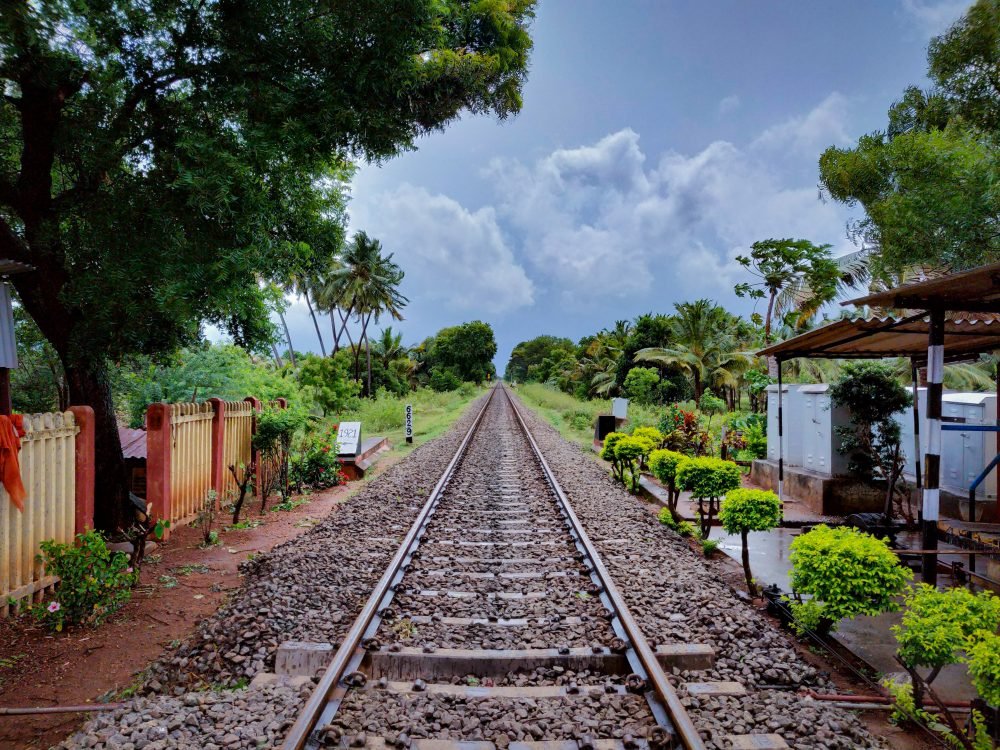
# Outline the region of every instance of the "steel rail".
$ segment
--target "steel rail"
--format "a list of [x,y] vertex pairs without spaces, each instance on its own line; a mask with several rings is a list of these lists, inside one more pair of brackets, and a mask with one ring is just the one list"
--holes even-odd
[[339,687],[349,664],[358,657],[363,656],[362,641],[380,608],[382,600],[390,594],[394,579],[402,572],[404,561],[412,554],[445,487],[456,469],[495,395],[497,388],[493,387],[485,402],[448,465],[433,489],[385,572],[374,588],[364,607],[352,625],[312,694],[291,728],[282,746],[284,750],[302,750],[308,746],[317,724],[329,705],[333,694]]
[[600,556],[573,510],[570,503],[527,426],[515,401],[501,383],[499,387],[507,398],[552,490],[556,496],[570,524],[594,567],[594,571],[611,602],[611,607],[646,674],[656,695],[665,708],[677,736],[685,750],[704,750],[704,743],[658,660],[618,590]]

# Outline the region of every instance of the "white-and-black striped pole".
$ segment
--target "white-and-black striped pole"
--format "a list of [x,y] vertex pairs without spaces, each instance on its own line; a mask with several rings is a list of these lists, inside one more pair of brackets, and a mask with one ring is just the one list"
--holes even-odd
[[[938,546],[938,534],[940,470],[940,462],[942,435],[942,408],[944,353],[944,309],[930,310],[930,321],[927,372],[927,445],[924,470],[924,487],[922,497],[922,545],[924,550],[936,550]],[[925,583],[935,585],[937,574],[937,554],[928,554],[923,557],[922,578]]]
[[777,362],[778,394],[777,398],[778,412],[777,417],[778,439],[778,496],[780,501],[783,502],[783,400],[782,392],[783,388],[782,373],[782,360],[778,357]]

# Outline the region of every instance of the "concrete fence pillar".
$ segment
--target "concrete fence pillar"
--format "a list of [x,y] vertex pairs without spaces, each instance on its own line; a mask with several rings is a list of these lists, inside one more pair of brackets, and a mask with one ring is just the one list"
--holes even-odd
[[95,435],[94,412],[90,406],[70,406],[69,411],[73,413],[75,422],[79,430],[75,439],[75,533],[80,534],[94,527],[94,504],[96,467],[95,462]]
[[226,468],[224,464],[226,404],[221,398],[209,398],[213,411],[211,449],[211,487],[216,493],[216,508],[222,507]]
[[[147,440],[147,508],[152,508],[151,516],[171,521],[171,484],[170,480],[171,468],[171,427],[170,406],[165,403],[155,403],[148,406],[146,418]],[[167,528],[165,535],[170,532]]]
[[[259,457],[257,449],[251,445],[251,461],[254,471],[254,494],[259,498],[263,492],[261,474],[259,470]],[[261,401],[255,397],[249,396],[243,400],[252,404],[255,413],[253,418],[251,434],[251,441],[257,430],[257,419],[256,414],[261,411]]]

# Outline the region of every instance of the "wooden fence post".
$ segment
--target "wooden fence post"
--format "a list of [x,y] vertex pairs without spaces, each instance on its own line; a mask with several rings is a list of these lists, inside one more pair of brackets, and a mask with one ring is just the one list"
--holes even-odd
[[[148,406],[146,418],[147,440],[147,508],[152,507],[151,516],[171,521],[171,428],[170,405],[163,403],[153,403]],[[169,533],[169,529],[165,529],[164,539]]]
[[226,403],[221,398],[208,398],[213,410],[211,450],[211,485],[216,494],[216,509],[222,508],[226,474],[225,459],[225,433]]
[[95,443],[94,410],[88,406],[70,406],[68,410],[73,413],[75,422],[79,430],[75,438],[75,534],[80,534],[93,528],[95,481]]
[[[254,472],[254,483],[255,495],[259,498],[263,492],[258,453],[257,448],[251,447],[251,461]],[[256,413],[261,412],[261,404],[260,400],[252,396],[248,396],[243,400],[252,404],[255,412],[253,419],[251,435],[251,441],[257,430],[257,420]]]

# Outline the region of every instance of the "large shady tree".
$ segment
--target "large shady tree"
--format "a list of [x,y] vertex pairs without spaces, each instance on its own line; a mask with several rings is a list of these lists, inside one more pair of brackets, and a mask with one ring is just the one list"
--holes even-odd
[[41,0],[2,4],[0,20],[0,256],[30,264],[35,270],[13,278],[20,300],[57,353],[65,371],[71,402],[94,407],[97,432],[97,525],[108,529],[122,522],[126,485],[109,384],[109,361],[132,352],[159,353],[196,338],[203,323],[217,324],[246,346],[257,346],[271,335],[261,280],[292,277],[314,264],[316,249],[294,228],[322,229],[324,184],[346,158],[384,159],[412,146],[416,136],[443,126],[464,110],[503,117],[518,111],[531,41],[527,30],[535,0],[354,0],[345,3],[296,0]]

